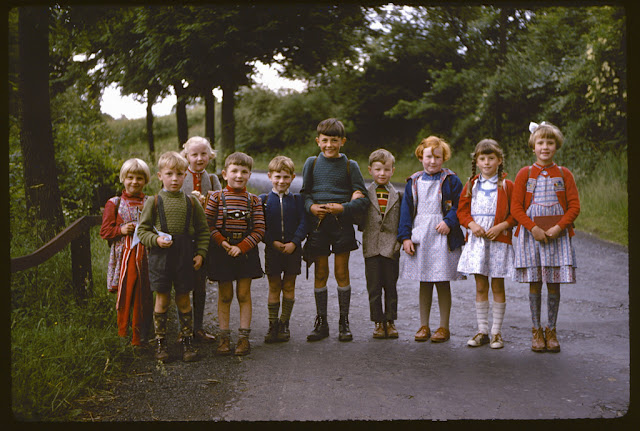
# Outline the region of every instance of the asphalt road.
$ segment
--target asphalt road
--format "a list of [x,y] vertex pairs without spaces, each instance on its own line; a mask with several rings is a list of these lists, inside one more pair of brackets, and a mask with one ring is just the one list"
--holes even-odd
[[[451,340],[442,344],[414,342],[413,337],[419,326],[418,283],[400,279],[398,285],[398,340],[373,340],[361,249],[352,253],[350,266],[352,290],[350,321],[354,339],[347,343],[337,341],[338,304],[335,280],[329,279],[329,320],[331,337],[316,343],[307,343],[306,336],[313,327],[315,312],[312,277],[305,279],[304,272],[298,279],[289,343],[265,344],[263,338],[267,329],[267,278],[255,280],[252,285],[253,315],[251,339],[252,353],[244,358],[214,356],[214,345],[200,346],[201,360],[184,364],[179,358],[177,346],[172,346],[172,360],[165,364],[157,363],[149,352],[134,364],[129,377],[115,384],[95,405],[83,405],[88,421],[262,421],[540,419],[619,418],[628,412],[630,400],[629,270],[628,250],[580,232],[573,238],[578,260],[577,284],[562,287],[557,327],[561,353],[532,353],[528,285],[506,280],[507,308],[503,327],[504,349],[468,348],[465,341],[476,332],[474,280],[452,281]],[[215,332],[217,291],[214,283],[209,284],[205,325]],[[238,307],[234,301],[231,311],[232,338],[237,339]],[[435,294],[431,316],[431,328],[437,327],[439,315]],[[543,292],[542,322],[546,323],[546,288]]]

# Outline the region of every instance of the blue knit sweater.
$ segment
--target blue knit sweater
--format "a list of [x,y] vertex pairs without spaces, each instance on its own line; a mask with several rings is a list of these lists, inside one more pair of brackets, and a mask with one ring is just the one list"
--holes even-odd
[[[344,215],[352,218],[354,214],[363,213],[367,208],[369,203],[363,177],[357,162],[350,160],[342,153],[339,158],[326,158],[321,152],[317,157],[317,161],[314,168],[313,163],[315,156],[309,157],[306,161],[303,168],[303,182],[301,193],[305,200],[305,209],[308,213],[312,204],[339,203],[344,207]],[[352,193],[356,190],[360,190],[365,197],[350,201]],[[348,172],[346,163],[351,164]]]
[[303,199],[301,195],[296,193],[289,193],[283,196],[281,204],[278,194],[272,191],[268,194],[262,194],[259,196],[265,208],[266,231],[264,241],[266,244],[270,244],[277,240],[284,243],[293,242],[299,248],[307,233],[307,225]]

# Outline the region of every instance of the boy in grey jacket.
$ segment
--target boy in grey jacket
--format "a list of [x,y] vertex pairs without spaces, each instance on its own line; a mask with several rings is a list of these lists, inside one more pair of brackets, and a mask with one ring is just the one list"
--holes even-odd
[[[390,181],[395,169],[395,158],[390,152],[384,149],[377,149],[369,155],[368,170],[374,181],[367,187],[367,195],[371,203],[368,208],[361,230],[363,231],[363,253],[365,260],[365,273],[370,306],[370,318],[375,324],[373,338],[398,338],[398,332],[393,324],[397,317],[397,292],[396,285],[399,274],[399,261],[401,244],[397,240],[397,234],[400,215],[401,197]],[[384,292],[384,313],[382,302],[383,290]]]

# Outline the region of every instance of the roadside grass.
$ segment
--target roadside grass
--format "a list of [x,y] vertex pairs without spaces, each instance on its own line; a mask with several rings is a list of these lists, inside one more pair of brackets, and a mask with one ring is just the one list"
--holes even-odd
[[78,400],[91,397],[103,391],[110,379],[120,376],[136,355],[127,339],[117,336],[115,313],[115,296],[107,292],[105,271],[108,258],[108,247],[98,234],[98,226],[91,231],[92,263],[94,278],[94,288],[87,303],[82,305],[75,304],[71,290],[70,253],[68,249],[59,253],[38,267],[12,275],[11,346],[11,402],[14,418],[20,421],[63,420],[77,420],[82,413]]

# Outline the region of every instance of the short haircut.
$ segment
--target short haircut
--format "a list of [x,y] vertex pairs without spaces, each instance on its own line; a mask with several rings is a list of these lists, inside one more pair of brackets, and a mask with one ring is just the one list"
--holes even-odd
[[528,145],[531,149],[535,149],[535,141],[539,139],[553,139],[556,143],[556,149],[560,149],[564,141],[564,137],[562,133],[557,126],[547,122],[543,122],[532,132],[529,138]]
[[225,160],[225,170],[229,165],[233,164],[246,167],[251,171],[253,165],[253,161],[252,157],[242,152],[234,152],[228,156]]
[[208,139],[198,136],[193,136],[186,141],[183,145],[183,149],[180,153],[185,159],[189,151],[189,146],[197,144],[204,144],[207,148],[211,159],[214,159],[216,156],[216,151],[212,149],[211,145]]
[[370,166],[372,166],[374,162],[379,162],[385,165],[389,161],[391,161],[393,167],[395,163],[395,159],[392,153],[385,149],[380,148],[374,151],[370,154],[368,164]]
[[292,175],[295,173],[295,169],[294,162],[290,158],[285,156],[280,155],[273,158],[269,163],[268,168],[268,172],[276,172],[285,171]]
[[150,170],[147,164],[142,160],[138,158],[133,158],[125,161],[122,166],[120,172],[119,178],[121,183],[124,183],[126,176],[130,173],[141,175],[145,177],[145,183],[148,183],[150,179]]
[[443,160],[446,161],[450,159],[451,155],[451,150],[449,145],[442,139],[435,136],[429,136],[421,141],[421,142],[417,147],[415,151],[416,157],[421,160],[423,155],[424,150],[427,148],[432,148],[432,152],[439,148],[442,148],[443,154]]
[[330,118],[322,121],[318,124],[317,129],[317,133],[318,137],[321,134],[328,136],[336,136],[342,138],[346,137],[345,130],[344,126],[342,122],[334,118]]
[[164,153],[159,157],[158,162],[158,170],[160,171],[166,168],[171,169],[175,169],[179,171],[186,171],[189,164],[187,160],[177,152],[173,151],[169,151]]

